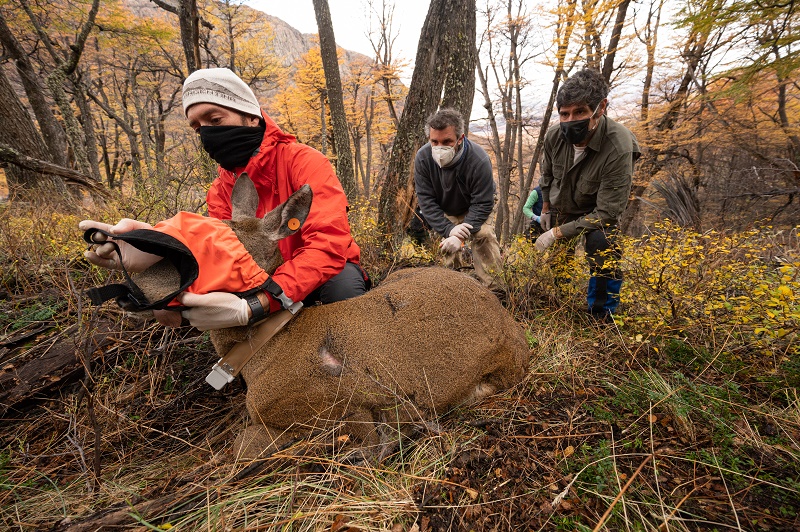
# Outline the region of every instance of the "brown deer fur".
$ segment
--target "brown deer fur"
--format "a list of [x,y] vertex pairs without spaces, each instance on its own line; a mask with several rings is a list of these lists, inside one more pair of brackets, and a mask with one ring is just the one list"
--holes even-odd
[[[245,457],[256,457],[314,429],[328,428],[341,424],[341,430],[366,446],[385,444],[457,406],[470,403],[518,384],[526,373],[529,351],[523,328],[513,320],[492,293],[467,275],[447,269],[433,267],[399,270],[388,276],[378,287],[355,299],[304,309],[243,367],[242,374],[247,384],[246,404],[252,423],[237,439],[236,450]],[[281,263],[276,241],[292,233],[284,222],[293,217],[304,222],[313,196],[307,185],[261,220],[253,218],[257,203],[256,190],[247,176],[239,177],[232,193],[233,219],[229,224],[259,264],[270,273]],[[212,341],[221,357],[237,342],[246,339],[251,331],[245,327],[212,331]],[[147,295],[152,278],[147,271],[135,279]],[[156,284],[165,278],[161,272]]]

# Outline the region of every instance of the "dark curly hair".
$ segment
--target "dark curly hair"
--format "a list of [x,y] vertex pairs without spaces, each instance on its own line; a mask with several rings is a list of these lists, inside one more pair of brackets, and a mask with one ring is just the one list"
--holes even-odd
[[430,135],[430,129],[443,130],[452,125],[458,139],[464,132],[464,120],[460,112],[451,108],[445,108],[439,110],[431,115],[427,120],[424,129],[426,136]]
[[563,106],[587,104],[594,110],[607,96],[609,92],[609,86],[598,70],[588,68],[584,68],[571,76],[565,81],[559,89],[556,98],[557,110]]

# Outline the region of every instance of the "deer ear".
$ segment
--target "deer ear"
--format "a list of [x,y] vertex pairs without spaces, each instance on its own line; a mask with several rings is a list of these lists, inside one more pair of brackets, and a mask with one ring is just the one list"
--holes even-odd
[[257,191],[254,184],[247,174],[243,173],[236,181],[231,194],[232,214],[232,219],[236,220],[244,218],[252,218],[256,216],[259,200]]
[[297,232],[306,220],[309,213],[313,197],[313,193],[309,185],[305,184],[299,189],[291,195],[285,203],[278,207],[281,213],[280,218],[280,225],[277,229],[277,235],[279,239],[284,238]]

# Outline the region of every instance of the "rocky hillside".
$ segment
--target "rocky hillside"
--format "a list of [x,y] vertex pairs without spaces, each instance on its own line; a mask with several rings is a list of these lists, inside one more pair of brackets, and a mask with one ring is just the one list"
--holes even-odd
[[[315,44],[315,34],[302,33],[281,19],[245,5],[241,5],[242,10],[256,13],[257,21],[270,28],[273,36],[265,35],[265,50],[270,49],[277,57],[281,58],[283,65],[288,67],[292,65]],[[176,15],[168,13],[149,0],[123,0],[123,4],[136,15],[147,18],[160,18],[164,17],[177,24]],[[354,57],[364,57],[363,55],[352,51],[344,50],[344,60],[342,68],[346,70],[348,64]],[[171,4],[175,4],[176,0],[165,0]]]

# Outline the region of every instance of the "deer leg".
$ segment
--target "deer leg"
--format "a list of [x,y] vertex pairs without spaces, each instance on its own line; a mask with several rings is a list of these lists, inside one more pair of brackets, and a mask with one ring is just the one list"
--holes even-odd
[[237,437],[234,443],[233,451],[235,456],[246,459],[253,459],[263,457],[282,448],[287,443],[292,439],[291,435],[284,432],[271,429],[262,424],[254,424],[249,426],[241,433]]

